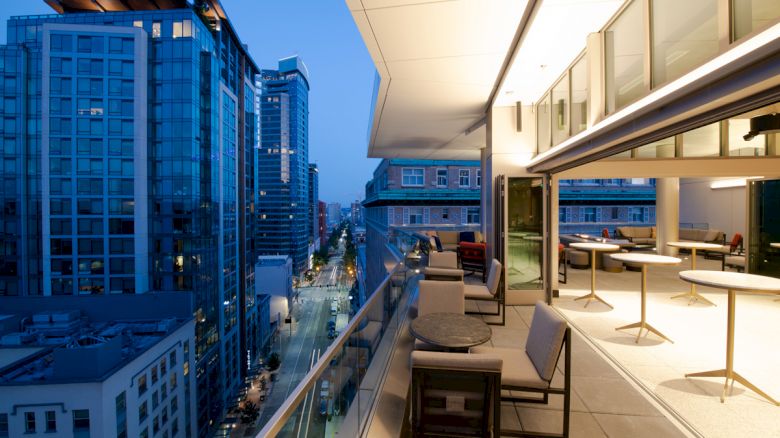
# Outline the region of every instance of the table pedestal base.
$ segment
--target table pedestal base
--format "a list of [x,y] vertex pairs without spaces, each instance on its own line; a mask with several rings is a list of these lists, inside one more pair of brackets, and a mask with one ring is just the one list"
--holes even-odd
[[773,404],[780,407],[780,403],[751,383],[746,379],[735,371],[730,371],[726,369],[716,370],[686,374],[685,377],[724,377],[726,378],[723,390],[720,397],[721,403],[724,403],[727,390],[729,386],[729,379],[731,379],[731,389],[730,393],[733,392],[733,386],[735,381],[740,383],[744,386],[766,399]]
[[689,299],[688,306],[695,302],[701,301],[710,305],[715,306],[715,304],[701,295],[692,288],[691,291],[679,294],[671,297],[671,299],[674,299],[686,297]]
[[614,307],[610,304],[594,293],[591,293],[574,299],[574,301],[577,301],[585,299],[587,300],[585,307],[587,308],[588,304],[594,300],[596,300],[604,304],[612,309],[614,309]]
[[655,334],[665,340],[671,343],[675,343],[673,341],[664,335],[659,331],[653,327],[648,323],[644,321],[639,322],[616,328],[616,331],[634,328],[639,328],[635,343],[638,343],[642,333],[643,329],[647,330],[647,334],[651,332]]

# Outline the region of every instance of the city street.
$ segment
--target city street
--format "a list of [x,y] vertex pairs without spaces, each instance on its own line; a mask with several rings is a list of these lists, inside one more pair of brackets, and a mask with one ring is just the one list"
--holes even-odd
[[[328,264],[322,267],[310,286],[297,288],[297,297],[293,304],[292,323],[284,325],[275,341],[274,351],[281,351],[281,364],[271,391],[265,402],[261,403],[261,411],[258,424],[260,429],[283,403],[330,344],[327,322],[331,319],[340,323],[335,326],[338,332],[348,319],[349,309],[347,294],[350,286],[350,282],[341,265],[344,248],[340,243],[338,253],[330,258]],[[303,414],[285,426],[285,431],[299,437],[319,437],[324,435],[326,415],[320,415],[320,383],[305,398]],[[339,317],[331,315],[331,303],[334,299],[338,304]]]

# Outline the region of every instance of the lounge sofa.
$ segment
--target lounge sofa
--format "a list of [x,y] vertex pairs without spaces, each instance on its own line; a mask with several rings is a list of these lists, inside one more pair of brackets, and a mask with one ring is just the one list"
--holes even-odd
[[633,243],[641,245],[649,244],[650,245],[655,245],[656,241],[656,227],[638,227],[624,226],[616,229],[618,239],[626,239]]
[[[440,230],[428,233],[431,239],[431,248],[437,248],[435,238],[437,237],[441,246],[441,251],[457,251],[461,238],[461,231],[444,231]],[[485,242],[481,232],[477,231],[474,234],[474,241],[478,243],[481,242]]]
[[720,244],[724,244],[725,235],[722,231],[715,229],[704,229],[680,228],[678,236],[681,241],[687,241],[711,243]]

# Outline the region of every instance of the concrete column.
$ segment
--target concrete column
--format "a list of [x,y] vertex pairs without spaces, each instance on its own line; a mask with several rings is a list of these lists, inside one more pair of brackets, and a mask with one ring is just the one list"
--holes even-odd
[[679,241],[679,178],[669,178],[660,178],[656,179],[656,220],[657,232],[656,237],[657,253],[663,255],[676,256],[678,252],[677,248],[666,246],[667,242]]

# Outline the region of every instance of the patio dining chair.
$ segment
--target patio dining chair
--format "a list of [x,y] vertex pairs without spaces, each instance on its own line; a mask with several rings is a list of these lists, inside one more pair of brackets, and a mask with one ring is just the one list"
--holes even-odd
[[458,246],[458,256],[463,270],[473,273],[478,272],[482,274],[482,281],[485,282],[486,270],[486,245],[483,243],[478,243],[463,241],[461,241]]
[[[571,387],[571,331],[564,319],[544,303],[540,301],[536,304],[525,349],[485,347],[479,346],[470,348],[470,353],[477,355],[485,354],[500,357],[503,361],[501,380],[501,389],[526,393],[542,394],[539,396],[516,396],[511,394],[506,397],[502,396],[502,400],[526,403],[538,403],[547,404],[549,394],[563,395],[563,430],[561,434],[552,434],[529,431],[501,430],[501,436],[536,437],[540,436],[561,437],[565,438],[569,436],[569,426]],[[561,354],[565,347],[563,387],[554,387],[551,382]]]
[[413,351],[411,356],[412,368],[411,412],[411,431],[413,437],[498,437],[500,429],[500,385],[502,362],[500,358],[487,355],[474,355],[459,353]]
[[505,297],[503,288],[500,283],[502,278],[503,270],[502,264],[497,260],[493,258],[487,278],[486,284],[465,284],[464,287],[465,300],[478,301],[486,301],[495,302],[497,307],[496,312],[484,312],[480,311],[474,312],[465,312],[469,314],[478,314],[496,316],[501,316],[502,318],[500,323],[485,322],[492,325],[505,325]]
[[428,265],[424,270],[424,275],[426,280],[455,281],[463,281],[464,274],[463,270],[458,269],[457,253],[452,251],[447,251],[443,252],[433,252],[429,254]]

